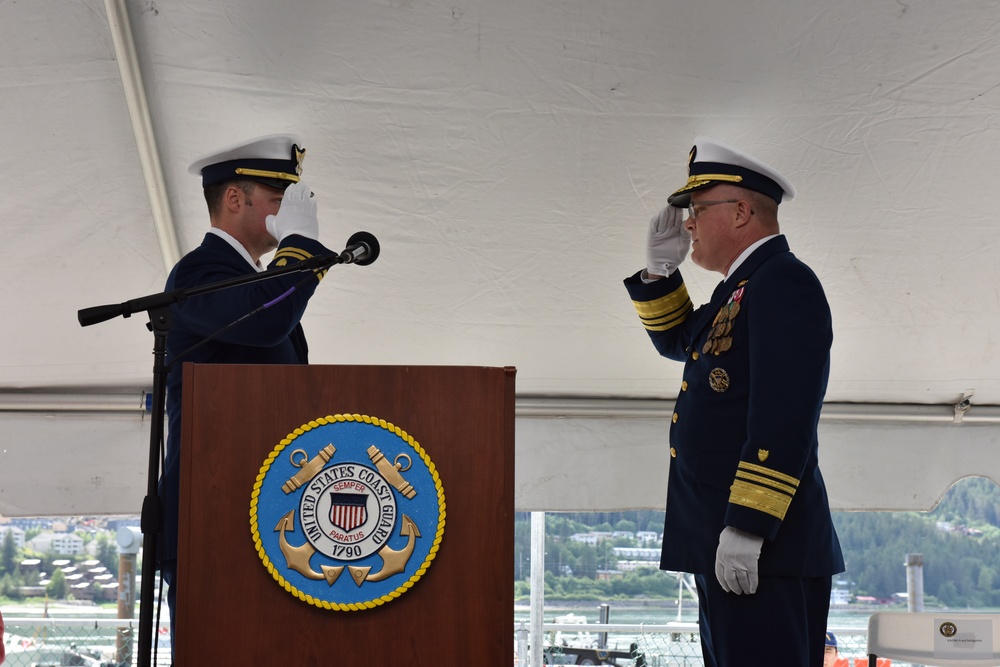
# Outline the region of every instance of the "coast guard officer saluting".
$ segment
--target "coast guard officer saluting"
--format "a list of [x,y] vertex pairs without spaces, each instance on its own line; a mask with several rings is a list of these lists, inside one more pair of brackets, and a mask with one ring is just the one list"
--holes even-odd
[[[661,569],[694,573],[699,595],[699,621],[705,664],[710,667],[748,667],[757,665],[821,667],[832,577],[845,567],[817,460],[817,426],[828,379],[832,336],[831,313],[817,276],[791,253],[777,222],[779,202],[794,197],[793,185],[773,169],[741,151],[699,136],[690,154],[688,182],[668,198],[668,204],[650,223],[646,268],[624,282],[657,352],[686,365],[670,430],[670,465]],[[678,267],[690,250],[693,263],[726,276],[708,303],[694,309]]]
[[[263,271],[261,256],[275,251],[268,268],[295,264],[331,251],[320,242],[316,200],[300,176],[305,152],[296,136],[271,135],[225,148],[193,163],[188,171],[201,177],[211,227],[200,244],[177,263],[168,276],[166,290],[194,288]],[[172,324],[166,342],[167,362],[172,365],[167,382],[168,434],[164,469],[160,481],[160,494],[163,500],[163,533],[158,545],[160,570],[169,587],[168,600],[173,632],[176,610],[178,533],[179,529],[180,458],[182,411],[182,363],[273,364],[308,364],[308,347],[300,321],[326,270],[295,272],[190,298],[171,306]]]

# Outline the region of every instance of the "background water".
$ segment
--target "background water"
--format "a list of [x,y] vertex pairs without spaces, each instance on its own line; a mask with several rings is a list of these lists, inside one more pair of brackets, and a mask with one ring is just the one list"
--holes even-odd
[[[645,607],[637,608],[623,604],[610,603],[610,623],[623,624],[662,624],[679,621],[697,623],[697,609],[684,606],[679,619],[676,607]],[[544,608],[544,622],[555,622],[555,617],[571,613],[586,617],[588,623],[599,623],[600,604],[596,603],[582,603],[567,605],[559,603]],[[835,609],[830,612],[830,625],[841,627],[851,627],[866,628],[869,615],[874,611],[870,609]],[[514,615],[515,622],[529,620],[530,612],[526,606],[515,606]]]
[[[666,655],[674,654],[678,651],[688,651],[689,660],[660,662],[664,664],[699,664],[700,648],[696,633],[675,635],[668,633],[649,630],[644,630],[637,632],[609,632],[607,647],[615,649],[628,649],[631,643],[635,642],[649,655],[659,653]],[[830,610],[828,628],[837,633],[841,656],[851,658],[863,656],[867,653],[866,635],[868,619],[874,609],[866,608],[839,608]],[[678,622],[697,624],[697,610],[689,607],[682,609],[679,620],[676,607],[666,606],[653,606],[639,607],[623,602],[617,604],[611,603],[609,623],[628,625],[659,625]],[[585,617],[588,624],[599,623],[600,607],[599,603],[579,603],[572,605],[554,604],[545,608],[543,619],[545,623],[557,623],[556,617],[572,614]],[[558,645],[562,638],[566,637],[571,645],[574,641],[573,633],[565,632],[557,637],[555,631],[546,631],[545,646]],[[524,606],[516,606],[514,612],[515,624],[523,621],[527,627],[530,619],[529,609]],[[963,609],[962,612],[996,612],[996,609]],[[591,628],[589,637],[590,643],[596,641],[598,633]],[[905,612],[905,608],[895,607],[892,609]]]

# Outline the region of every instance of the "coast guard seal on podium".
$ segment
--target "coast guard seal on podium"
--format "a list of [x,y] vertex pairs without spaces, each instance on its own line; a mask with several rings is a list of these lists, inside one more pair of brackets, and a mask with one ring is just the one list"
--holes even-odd
[[261,468],[250,499],[251,532],[260,559],[271,575],[284,589],[304,602],[330,610],[355,611],[379,606],[402,595],[421,578],[437,554],[443,535],[446,512],[443,486],[432,461],[416,440],[397,426],[373,416],[340,414],[321,418],[298,427],[273,449]]

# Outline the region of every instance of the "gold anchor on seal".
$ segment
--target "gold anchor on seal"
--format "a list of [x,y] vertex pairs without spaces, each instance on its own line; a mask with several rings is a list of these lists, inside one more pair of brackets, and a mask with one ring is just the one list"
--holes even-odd
[[[311,569],[310,561],[316,550],[308,541],[299,546],[293,546],[286,540],[285,531],[295,531],[294,520],[295,510],[291,510],[281,518],[275,528],[275,532],[280,531],[279,543],[280,549],[285,558],[287,567],[312,580],[325,580],[331,587],[342,572],[345,566],[321,566],[321,573]],[[358,567],[350,566],[348,568],[355,583],[360,586],[366,581],[381,581],[395,574],[403,572],[415,546],[415,539],[421,537],[419,529],[414,521],[404,513],[399,535],[409,537],[406,546],[400,550],[394,550],[386,545],[376,553],[383,559],[383,568],[370,575],[371,566]]]
[[281,552],[285,557],[287,567],[310,579],[319,580],[325,580],[331,586],[337,580],[344,568],[343,566],[321,566],[322,573],[317,572],[310,567],[310,560],[316,550],[307,540],[303,545],[296,547],[288,543],[285,534],[287,530],[295,531],[294,520],[295,512],[294,508],[281,518],[275,528],[275,532],[280,531],[279,543]]
[[[300,546],[292,546],[287,540],[285,531],[295,531],[294,508],[280,519],[274,530],[281,533],[279,539],[280,549],[285,558],[287,567],[312,580],[325,580],[331,587],[341,574],[345,566],[321,566],[321,573],[312,569],[310,561],[316,550],[308,540]],[[419,529],[412,519],[404,513],[399,534],[408,538],[406,546],[399,551],[384,545],[377,553],[383,561],[383,567],[372,575],[370,566],[347,566],[353,580],[359,587],[366,581],[381,581],[395,574],[404,572],[415,546],[415,539],[421,536]],[[297,489],[317,474],[333,456],[336,450],[332,443],[322,449],[310,460],[304,450],[295,450],[290,455],[292,465],[301,469],[295,475],[287,480],[281,489],[287,494]],[[409,500],[416,496],[416,489],[399,474],[408,470],[411,464],[409,456],[400,453],[393,464],[389,462],[377,447],[373,445],[368,448],[369,458],[376,466],[383,477]],[[399,459],[406,459],[405,468]],[[295,460],[297,453],[301,458]]]
[[400,528],[400,535],[409,537],[405,547],[400,550],[394,550],[385,545],[379,550],[378,555],[383,559],[383,566],[377,573],[369,574],[371,566],[359,567],[351,566],[347,567],[355,583],[359,586],[365,581],[381,581],[395,574],[403,572],[415,546],[415,539],[421,537],[420,532],[416,524],[411,518],[404,514],[402,518],[402,524]]

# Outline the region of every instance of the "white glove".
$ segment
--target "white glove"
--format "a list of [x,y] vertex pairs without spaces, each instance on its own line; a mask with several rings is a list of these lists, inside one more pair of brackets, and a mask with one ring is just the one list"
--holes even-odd
[[308,185],[301,181],[290,185],[285,189],[283,198],[277,215],[268,215],[265,220],[267,232],[279,242],[291,234],[297,234],[318,241],[318,223],[316,202]]
[[716,559],[716,577],[724,591],[737,594],[752,594],[756,592],[758,584],[758,561],[764,538],[732,527],[727,527],[721,532]]
[[668,205],[664,209],[654,216],[650,222],[647,245],[647,274],[663,276],[668,275],[682,263],[686,257],[690,248],[691,235],[684,226],[683,215],[684,209]]

